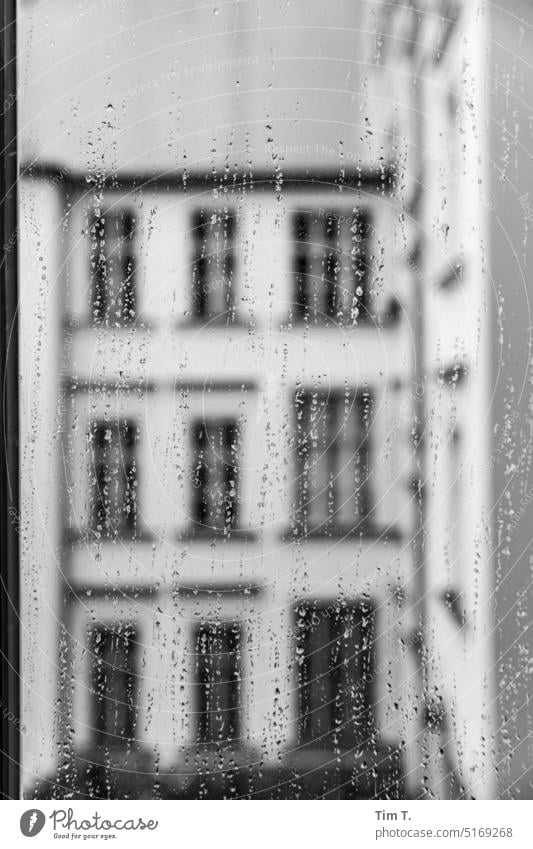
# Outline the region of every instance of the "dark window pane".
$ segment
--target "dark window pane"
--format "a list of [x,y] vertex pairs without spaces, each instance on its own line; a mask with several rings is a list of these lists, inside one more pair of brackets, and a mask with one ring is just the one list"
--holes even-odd
[[100,422],[95,423],[90,432],[90,438],[92,467],[90,471],[93,481],[92,512],[92,530],[100,537],[131,537],[135,534],[137,514],[137,495],[136,426],[131,422]]
[[193,270],[192,291],[193,314],[200,319],[218,319],[226,321],[234,319],[235,303],[235,238],[236,230],[234,213],[224,210],[200,210],[194,215],[192,232],[193,242]]
[[197,676],[196,680],[197,700],[197,740],[203,744],[238,745],[237,738],[240,732],[240,656],[241,634],[240,627],[233,623],[214,623],[208,622],[200,625],[196,632],[196,664]]
[[102,627],[94,630],[91,636],[91,647],[93,667],[91,696],[92,700],[94,723],[93,727],[95,743],[112,747],[123,746],[126,741],[131,741],[134,736],[136,701],[136,632],[131,628],[113,628]]
[[373,612],[368,604],[349,604],[333,602],[329,605],[304,602],[298,605],[295,629],[298,685],[298,742],[318,747],[335,748],[343,750],[370,745],[373,726],[371,692],[372,670],[372,642]]
[[226,421],[202,421],[194,424],[192,430],[194,465],[193,471],[192,516],[198,531],[203,528],[215,531],[224,531],[236,526],[238,517],[238,476],[237,459],[238,428],[236,422]]
[[318,211],[297,213],[293,218],[294,248],[294,316],[296,320],[307,319],[313,323],[327,323],[329,319],[342,324],[364,321],[369,318],[369,273],[371,228],[368,213],[360,209],[347,213],[319,209]]
[[297,483],[297,518],[304,533],[324,533],[335,530],[347,532],[368,524],[371,505],[369,475],[369,433],[371,398],[368,392],[359,395],[343,392],[330,393],[303,391],[295,395],[298,473]]

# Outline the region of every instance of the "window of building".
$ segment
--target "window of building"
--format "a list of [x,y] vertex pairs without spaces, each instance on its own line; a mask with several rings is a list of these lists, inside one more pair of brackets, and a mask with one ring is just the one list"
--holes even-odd
[[193,249],[193,283],[192,312],[194,317],[201,320],[214,319],[226,322],[235,318],[235,288],[236,219],[234,213],[227,209],[209,210],[201,209],[195,213],[192,225]]
[[90,430],[91,463],[90,474],[92,481],[92,529],[100,538],[131,537],[135,534],[137,520],[137,464],[136,459],[137,429],[132,421],[103,422],[98,420]]
[[136,317],[136,300],[135,277],[136,268],[135,245],[135,217],[131,208],[121,207],[96,212],[91,229],[91,306],[92,322],[97,325],[124,326],[133,323]]
[[293,237],[295,241],[293,313],[295,320],[321,324],[330,322],[344,324],[365,321],[369,316],[370,219],[367,212],[359,209],[344,214],[321,208],[317,211],[300,211],[293,218]]
[[193,465],[192,510],[193,530],[196,534],[203,531],[216,532],[226,532],[238,525],[238,427],[236,421],[218,420],[201,420],[193,424],[192,431],[194,466]]
[[373,611],[369,603],[304,603],[298,603],[295,629],[298,685],[297,694],[299,743],[315,747],[345,750],[371,745],[374,726],[372,694],[372,651]]
[[120,627],[116,629],[104,626],[93,630],[90,641],[92,656],[92,726],[96,744],[104,744],[111,747],[123,745],[134,738],[136,713],[137,647],[136,631],[130,627]]
[[241,629],[239,624],[231,622],[203,622],[196,631],[196,693],[197,740],[204,744],[234,744],[240,734],[241,720]]
[[369,473],[369,430],[371,414],[371,397],[369,393],[304,391],[295,394],[298,471],[296,515],[301,532],[305,534],[318,534],[360,532],[368,529],[371,500]]

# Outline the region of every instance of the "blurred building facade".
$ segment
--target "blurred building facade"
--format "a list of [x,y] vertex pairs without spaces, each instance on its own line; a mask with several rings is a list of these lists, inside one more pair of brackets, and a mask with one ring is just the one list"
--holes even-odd
[[[27,165],[22,184],[22,334],[33,343],[24,353],[23,431],[24,618],[25,784],[28,795],[296,798],[493,796],[494,693],[488,510],[489,487],[487,294],[483,257],[485,233],[482,172],[484,73],[482,4],[428,3],[234,4],[201,8],[104,2],[77,12],[60,2],[25,12],[28,51],[22,129]],[[48,89],[58,97],[40,110]],[[82,56],[92,54],[92,77]]]

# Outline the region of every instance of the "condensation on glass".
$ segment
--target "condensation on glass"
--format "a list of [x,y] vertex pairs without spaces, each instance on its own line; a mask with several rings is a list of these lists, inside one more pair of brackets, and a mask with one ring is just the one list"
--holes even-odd
[[494,794],[492,650],[479,635],[491,629],[486,511],[489,494],[488,347],[485,304],[482,124],[484,54],[476,45],[483,22],[476,2],[240,2],[184,8],[169,2],[89,5],[83,10],[57,0],[21,6],[23,111],[21,201],[22,465],[24,794],[29,798],[330,799],[475,798]]

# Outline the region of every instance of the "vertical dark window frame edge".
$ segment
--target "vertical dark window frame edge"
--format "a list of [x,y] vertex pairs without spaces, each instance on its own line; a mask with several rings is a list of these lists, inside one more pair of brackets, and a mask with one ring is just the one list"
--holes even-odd
[[2,100],[5,105],[2,117],[0,222],[2,243],[0,312],[0,351],[2,374],[2,413],[0,424],[2,446],[0,464],[0,648],[2,714],[0,720],[0,782],[0,794],[3,799],[18,799],[20,795],[20,646],[19,623],[19,542],[18,533],[19,499],[18,320],[18,219],[17,196],[18,168],[17,137],[16,12],[16,0],[5,0],[1,5],[1,50]]

